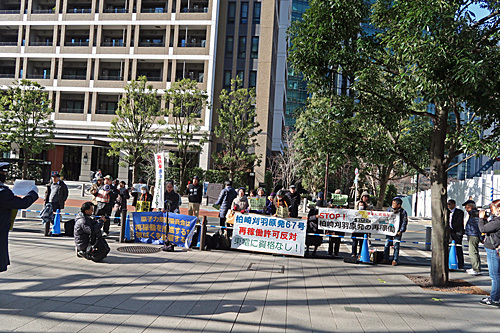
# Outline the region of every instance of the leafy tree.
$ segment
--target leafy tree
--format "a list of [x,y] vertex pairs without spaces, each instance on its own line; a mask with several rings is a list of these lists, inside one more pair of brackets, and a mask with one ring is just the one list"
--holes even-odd
[[187,168],[195,159],[202,150],[203,146],[207,139],[207,134],[200,131],[202,123],[201,116],[202,108],[206,106],[208,102],[208,96],[206,92],[199,89],[196,81],[188,79],[184,79],[173,83],[170,89],[165,90],[165,97],[167,104],[171,104],[171,107],[166,111],[173,123],[172,125],[167,127],[167,133],[173,140],[177,147],[177,151],[178,155],[171,153],[170,158],[173,163],[179,165],[181,184],[180,190],[185,191],[187,180]]
[[54,124],[50,117],[53,111],[50,105],[48,94],[41,85],[36,82],[23,79],[8,88],[2,99],[2,104],[3,108],[0,112],[0,139],[8,142],[17,144],[19,148],[23,150],[23,157],[22,178],[26,179],[28,172],[28,162],[36,154],[53,147],[50,141],[53,137]]
[[231,80],[231,91],[223,89],[219,97],[221,106],[217,111],[218,119],[218,123],[214,131],[216,136],[221,139],[222,144],[222,148],[221,152],[214,152],[213,156],[215,164],[219,169],[229,169],[230,179],[233,180],[235,172],[240,171],[247,171],[252,168],[255,164],[260,165],[260,157],[249,151],[257,145],[257,137],[263,130],[258,128],[260,124],[253,119],[256,117],[255,102],[255,88],[248,89],[243,88],[241,79],[237,78]]
[[[362,104],[364,99],[374,105],[385,105],[385,108],[376,107],[358,110],[387,130],[390,117],[414,118],[431,125],[428,154],[430,171],[426,171],[412,157],[413,148],[402,144],[389,135],[392,145],[389,151],[430,179],[432,194],[433,242],[433,254],[431,268],[431,280],[436,285],[446,284],[448,280],[447,194],[447,174],[452,160],[461,154],[476,154],[497,155],[500,131],[492,126],[499,116],[500,56],[499,47],[500,3],[492,1],[441,0],[429,1],[401,0],[396,2],[388,0],[376,0],[372,11],[364,1],[356,0],[347,4],[339,0],[320,1],[311,0],[312,11],[304,19],[305,34],[298,35],[299,27],[292,29],[292,36],[299,36],[297,41],[292,41],[294,48],[298,45],[301,50],[295,57],[300,70],[321,89],[328,85],[320,79],[329,68],[341,68],[343,76],[351,82],[349,89]],[[479,4],[490,13],[483,18],[477,20],[468,7],[472,4]],[[371,31],[361,31],[355,25],[366,26],[369,21]],[[333,28],[345,32],[337,37],[331,33]],[[317,45],[311,47],[313,41],[320,41]]]
[[116,113],[116,117],[111,121],[112,125],[108,136],[114,140],[110,143],[112,148],[109,152],[109,156],[119,156],[121,166],[131,165],[133,168],[133,180],[134,184],[138,180],[139,166],[147,157],[150,153],[151,149],[164,133],[164,131],[161,126],[165,124],[164,120],[159,118],[162,114],[160,107],[160,101],[156,90],[152,86],[147,84],[147,77],[141,76],[136,80],[132,80],[125,88],[125,95],[120,99]]

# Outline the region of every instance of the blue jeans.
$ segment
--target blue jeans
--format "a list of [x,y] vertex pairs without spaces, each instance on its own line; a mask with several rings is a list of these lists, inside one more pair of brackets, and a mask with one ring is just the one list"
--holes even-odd
[[489,275],[492,281],[491,293],[490,296],[492,301],[496,302],[500,302],[500,258],[498,254],[497,250],[494,250],[486,248],[487,256],[487,262],[489,271]]
[[394,242],[395,239],[401,241],[402,235],[402,234],[399,236],[386,236],[386,241],[384,249],[384,258],[385,260],[389,260],[390,252],[390,246],[394,243],[394,255],[393,260],[397,262],[398,262],[399,256],[400,242]]

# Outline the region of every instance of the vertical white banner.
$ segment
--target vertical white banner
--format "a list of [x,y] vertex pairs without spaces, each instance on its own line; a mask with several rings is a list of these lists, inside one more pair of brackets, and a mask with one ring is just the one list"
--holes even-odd
[[164,166],[164,153],[162,152],[155,154],[155,168],[156,172],[155,185],[155,189],[152,204],[152,208],[157,208],[164,209],[164,171],[165,171]]

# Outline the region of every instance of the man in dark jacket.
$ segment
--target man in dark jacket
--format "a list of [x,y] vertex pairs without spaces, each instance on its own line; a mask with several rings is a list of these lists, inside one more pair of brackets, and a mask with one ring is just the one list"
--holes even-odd
[[103,224],[105,218],[103,215],[96,223],[91,217],[93,210],[93,204],[90,202],[85,202],[81,207],[81,212],[79,212],[75,220],[74,235],[75,243],[77,251],[77,257],[86,257],[86,251],[90,241],[92,233],[98,234]]
[[32,205],[38,198],[38,190],[35,185],[26,196],[22,198],[15,196],[9,188],[3,184],[5,182],[7,174],[7,170],[9,163],[4,162],[0,162],[0,272],[7,270],[7,266],[10,264],[8,252],[8,234],[11,226],[12,216],[12,209],[25,209]]
[[478,218],[479,212],[476,208],[476,203],[472,200],[468,200],[462,204],[465,208],[466,213],[465,214],[464,223],[466,223],[465,230],[465,234],[467,235],[469,247],[469,257],[471,262],[472,268],[465,271],[471,275],[481,275],[481,264],[479,250],[480,237],[480,233],[478,224],[479,216]]
[[395,236],[386,236],[386,241],[384,249],[384,259],[381,263],[389,263],[390,247],[394,244],[394,254],[392,264],[394,266],[398,265],[399,261],[399,255],[400,243],[403,234],[406,230],[408,222],[408,218],[407,213],[402,207],[402,199],[396,196],[392,201],[392,206],[386,211],[393,212],[399,214],[400,222],[398,231]]
[[289,217],[293,218],[297,218],[298,216],[298,211],[300,203],[300,195],[297,191],[295,185],[291,185],[288,193],[286,194],[289,199],[290,203],[289,210]]
[[174,187],[173,182],[169,181],[166,184],[166,190],[164,194],[164,207],[163,212],[166,212],[167,210],[171,213],[179,213],[179,195],[174,191]]
[[225,184],[225,188],[221,191],[218,199],[215,204],[216,205],[220,205],[219,215],[220,221],[220,226],[225,226],[226,218],[227,213],[230,208],[231,204],[235,198],[236,198],[237,194],[235,190],[232,186],[232,182],[230,181],[226,181]]
[[60,210],[64,209],[65,203],[68,197],[68,188],[66,184],[60,179],[60,175],[57,172],[52,175],[52,181],[47,185],[47,189],[45,193],[45,204],[50,203],[52,204],[53,210],[55,213],[59,208]]
[[456,200],[449,200],[447,204],[448,206],[448,210],[450,237],[450,243],[453,239],[456,245],[457,258],[458,262],[458,268],[463,270],[464,264],[464,258],[463,254],[462,241],[464,233],[464,212],[460,209],[456,208]]
[[188,185],[187,187],[188,201],[189,201],[188,208],[188,215],[193,216],[199,217],[199,209],[202,199],[203,189],[201,185],[199,183],[199,177],[194,175],[193,179],[193,183]]

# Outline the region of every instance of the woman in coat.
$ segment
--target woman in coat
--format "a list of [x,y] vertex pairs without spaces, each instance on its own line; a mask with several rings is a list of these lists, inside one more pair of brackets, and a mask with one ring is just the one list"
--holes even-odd
[[237,212],[245,211],[248,209],[249,205],[248,200],[245,194],[245,190],[242,186],[238,191],[238,195],[233,201],[231,207],[233,211]]
[[232,182],[230,181],[226,181],[225,183],[225,187],[220,193],[218,200],[216,201],[215,205],[220,205],[219,214],[220,222],[220,226],[225,226],[227,212],[231,208],[230,206],[233,201],[236,197],[237,196],[236,192],[232,186]]

